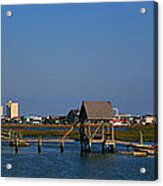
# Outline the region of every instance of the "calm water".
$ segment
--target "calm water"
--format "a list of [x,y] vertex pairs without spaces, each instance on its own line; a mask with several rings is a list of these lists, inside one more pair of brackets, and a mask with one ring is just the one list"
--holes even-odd
[[[96,148],[96,153],[85,154],[81,156],[80,152],[80,148],[79,141],[71,144],[66,144],[64,153],[60,153],[59,144],[44,143],[42,149],[43,151],[41,155],[37,154],[37,145],[33,143],[30,147],[24,148],[20,148],[19,154],[15,155],[13,148],[8,146],[8,142],[2,142],[2,177],[17,177],[48,178],[63,178],[86,179],[103,179],[118,180],[122,179],[135,180],[155,180],[155,158],[151,157],[138,157],[123,155],[106,153],[104,154],[100,153],[101,150],[99,145],[94,145],[94,151]],[[7,163],[12,163],[12,169],[8,171],[5,167]],[[146,173],[140,173],[140,167],[146,167]],[[119,149],[124,148],[119,146]]]
[[[30,130],[39,131],[37,130],[46,131],[53,131],[62,130],[66,130],[66,131],[70,128],[64,127],[31,127],[33,128],[29,127],[14,127],[15,131],[17,129]],[[122,130],[120,131],[128,130],[124,127],[116,127],[115,130]],[[7,129],[6,130],[10,128],[3,126],[3,129]],[[76,131],[80,130],[77,128],[72,129],[75,131]]]

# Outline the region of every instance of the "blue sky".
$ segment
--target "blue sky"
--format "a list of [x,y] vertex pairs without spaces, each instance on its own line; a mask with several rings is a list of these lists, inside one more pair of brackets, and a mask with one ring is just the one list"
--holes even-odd
[[[131,3],[108,3],[86,4],[68,4],[34,5],[24,5],[2,6],[2,105],[10,98],[20,103],[20,110],[21,114],[30,114],[49,115],[66,114],[70,109],[79,107],[82,100],[105,100],[112,101],[113,105],[119,108],[121,113],[130,113],[134,114],[153,113],[153,90],[154,86],[153,51],[153,2],[135,2]],[[140,14],[139,9],[144,6],[147,10],[147,14]],[[13,14],[12,17],[6,17],[6,10],[11,10]]]

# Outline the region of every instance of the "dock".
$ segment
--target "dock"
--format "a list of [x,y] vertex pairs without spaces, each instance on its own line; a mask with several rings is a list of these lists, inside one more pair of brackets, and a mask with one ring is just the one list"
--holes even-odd
[[[157,147],[150,147],[146,145],[143,144],[143,133],[141,132],[139,133],[140,139],[139,138],[139,143],[127,141],[117,140],[115,137],[115,130],[114,125],[113,125],[109,123],[101,123],[97,124],[89,123],[83,123],[77,122],[67,129],[62,137],[58,138],[42,138],[44,137],[40,136],[37,138],[22,138],[20,133],[16,133],[16,131],[12,130],[2,129],[1,134],[1,140],[10,141],[10,146],[14,146],[15,148],[15,153],[18,153],[19,149],[19,147],[25,146],[27,147],[31,145],[31,143],[37,143],[38,147],[38,153],[42,153],[42,147],[43,143],[59,143],[60,145],[60,152],[64,152],[65,144],[70,143],[75,143],[75,139],[70,138],[69,135],[70,135],[72,131],[77,129],[79,130],[80,138],[79,140],[80,144],[81,153],[84,152],[92,152],[92,145],[95,144],[99,144],[101,145],[102,153],[107,152],[113,153],[116,152],[116,146],[118,145],[122,145],[128,147],[133,147],[134,150],[135,148],[135,153],[132,154],[138,154],[142,151],[148,154],[151,151],[154,155],[156,151],[157,153]],[[152,149],[149,148],[154,148]]]

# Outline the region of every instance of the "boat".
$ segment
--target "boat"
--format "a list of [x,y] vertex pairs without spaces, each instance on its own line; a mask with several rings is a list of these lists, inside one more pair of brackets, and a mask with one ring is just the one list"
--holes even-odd
[[132,144],[131,146],[133,147],[134,151],[139,152],[145,152],[149,155],[156,155],[158,152],[158,145],[152,145],[138,144]]

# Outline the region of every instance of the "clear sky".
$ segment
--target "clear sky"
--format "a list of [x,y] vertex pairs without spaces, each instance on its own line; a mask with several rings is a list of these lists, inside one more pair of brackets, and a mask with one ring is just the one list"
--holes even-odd
[[[30,114],[49,115],[66,114],[70,109],[79,107],[82,100],[105,100],[112,101],[113,105],[119,108],[121,113],[141,114],[153,112],[153,87],[154,89],[153,78],[154,73],[153,64],[153,2],[134,3],[109,3],[87,4],[20,5],[6,6],[2,6],[2,104],[4,105],[7,100],[11,99],[20,103],[20,110],[21,114]],[[140,14],[139,9],[144,6],[147,10],[147,14]],[[13,14],[10,18],[6,16],[6,10],[11,10]]]

